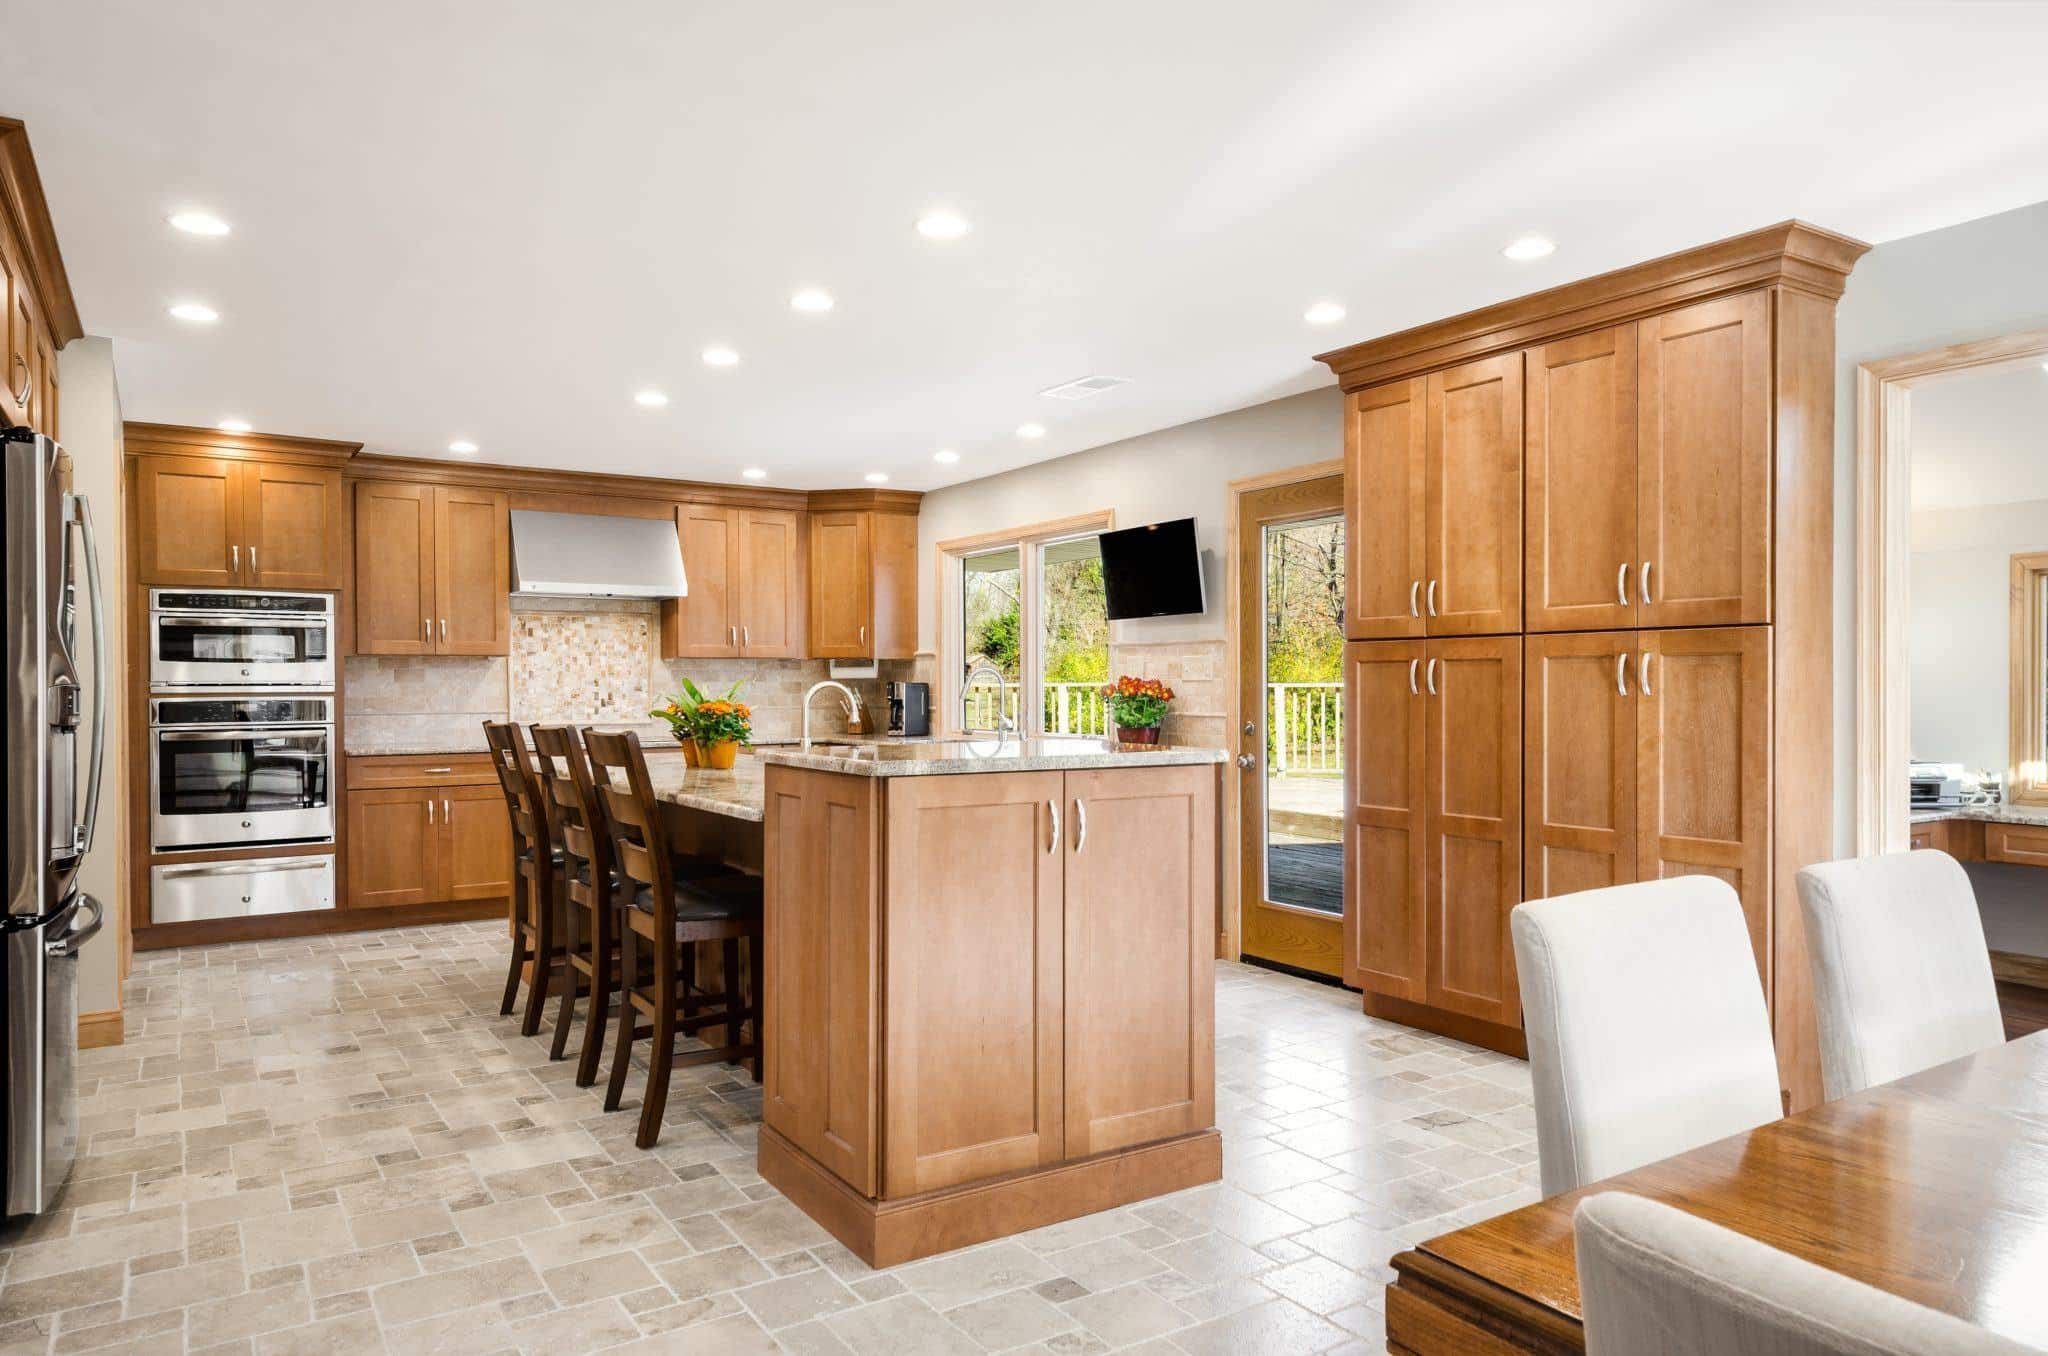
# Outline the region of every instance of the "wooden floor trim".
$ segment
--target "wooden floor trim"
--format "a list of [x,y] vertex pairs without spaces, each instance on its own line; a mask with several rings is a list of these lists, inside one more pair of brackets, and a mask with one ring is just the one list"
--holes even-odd
[[406,928],[443,923],[507,918],[508,904],[504,897],[387,907],[345,907],[261,916],[216,919],[138,927],[133,932],[135,950],[140,951],[197,945],[269,940],[344,932]]
[[79,1018],[78,1044],[81,1049],[97,1048],[122,1045],[125,1039],[124,1012],[118,1007],[113,1009],[80,1013]]
[[757,1167],[762,1176],[870,1266],[884,1268],[1218,1180],[1222,1174],[1220,1133],[1214,1129],[1054,1167],[892,1201],[874,1201],[860,1195],[773,1129],[762,1127]]

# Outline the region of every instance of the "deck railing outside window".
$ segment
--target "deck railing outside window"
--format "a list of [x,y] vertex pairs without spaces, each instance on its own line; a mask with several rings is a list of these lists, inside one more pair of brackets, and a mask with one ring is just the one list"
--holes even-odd
[[1269,773],[1276,776],[1292,773],[1338,773],[1342,768],[1343,683],[1339,682],[1315,682],[1307,683],[1269,683],[1267,720]]

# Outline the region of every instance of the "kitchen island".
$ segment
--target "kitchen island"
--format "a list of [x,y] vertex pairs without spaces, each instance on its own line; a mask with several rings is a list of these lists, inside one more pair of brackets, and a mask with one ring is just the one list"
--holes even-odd
[[759,1172],[870,1265],[886,1266],[1219,1179],[1220,1139],[1214,1126],[1213,961],[1217,924],[1219,750],[1119,746],[1100,740],[1013,739],[775,750],[763,752],[767,1067]]

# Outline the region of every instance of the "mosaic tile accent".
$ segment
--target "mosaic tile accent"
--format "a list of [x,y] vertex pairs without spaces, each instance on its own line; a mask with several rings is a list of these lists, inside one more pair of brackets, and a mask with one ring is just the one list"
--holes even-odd
[[649,665],[654,643],[653,618],[643,612],[517,612],[511,618],[509,706],[513,721],[541,723],[643,721],[654,700]]
[[0,1230],[0,1352],[573,1354],[605,1350],[746,1356],[775,1352],[903,1356],[1000,1351],[1041,1356],[1282,1356],[1381,1353],[1388,1258],[1421,1240],[1537,1198],[1530,1077],[1520,1062],[1363,1016],[1355,994],[1245,966],[1217,966],[1217,1118],[1224,1137],[1224,1181],[878,1273],[864,1266],[754,1172],[762,1090],[736,1069],[714,1064],[675,1071],[659,1146],[632,1147],[645,1073],[636,1071],[615,1114],[546,1055],[551,1025],[529,1040],[497,1012],[505,965],[504,924],[488,922],[138,953],[126,990],[129,1042],[80,1053],[81,1158],[53,1213]]

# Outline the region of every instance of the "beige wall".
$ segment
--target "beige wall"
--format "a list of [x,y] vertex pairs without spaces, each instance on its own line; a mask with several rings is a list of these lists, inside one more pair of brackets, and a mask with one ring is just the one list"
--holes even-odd
[[[84,337],[67,344],[59,356],[63,445],[73,458],[74,491],[89,498],[99,542],[101,575],[116,613],[107,619],[109,686],[118,692],[124,685],[124,629],[118,612],[125,570],[123,553],[124,515],[121,496],[122,420],[111,339]],[[98,1012],[119,1007],[118,946],[128,912],[126,876],[121,867],[125,838],[124,797],[121,781],[126,764],[121,702],[109,703],[105,774],[95,846],[82,869],[83,888],[101,901],[108,913],[101,934],[86,945],[81,956],[79,1005],[82,1012]],[[79,665],[90,673],[90,633],[81,619]]]

